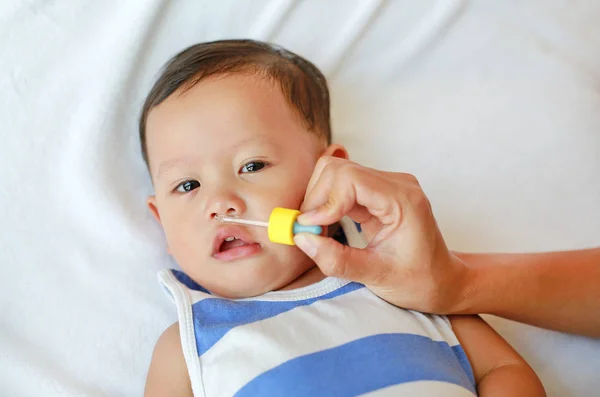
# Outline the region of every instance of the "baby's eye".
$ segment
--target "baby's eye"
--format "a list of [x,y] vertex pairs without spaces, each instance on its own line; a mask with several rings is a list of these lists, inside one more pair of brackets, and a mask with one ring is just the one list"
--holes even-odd
[[188,180],[181,183],[177,186],[175,190],[180,193],[185,193],[190,192],[200,187],[201,186],[200,182],[199,182],[195,180]]
[[245,173],[251,173],[256,172],[267,166],[267,163],[266,163],[262,161],[251,161],[243,166],[240,172]]

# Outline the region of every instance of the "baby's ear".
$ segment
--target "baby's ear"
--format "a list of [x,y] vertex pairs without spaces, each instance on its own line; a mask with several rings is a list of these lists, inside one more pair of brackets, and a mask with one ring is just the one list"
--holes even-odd
[[[151,213],[156,220],[161,226],[162,228],[162,223],[160,217],[160,216],[156,202],[156,197],[154,196],[149,196],[147,200],[147,205]],[[167,250],[171,255],[171,251],[169,246],[167,244]]]
[[147,205],[151,213],[160,225],[161,221],[159,212],[156,203],[156,197],[154,196],[149,196],[147,200]]
[[328,146],[323,154],[324,155],[340,158],[348,160],[349,158],[348,152],[344,146],[339,144],[332,144]]

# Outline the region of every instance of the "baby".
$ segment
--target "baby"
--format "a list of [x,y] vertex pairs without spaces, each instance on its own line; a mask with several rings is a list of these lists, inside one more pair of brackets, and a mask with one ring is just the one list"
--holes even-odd
[[[169,251],[182,270],[165,270],[158,276],[177,307],[178,321],[165,331],[156,344],[146,383],[146,396],[409,396],[416,395],[439,396],[544,396],[544,391],[534,372],[508,344],[478,317],[449,318],[401,309],[381,300],[362,284],[324,276],[314,262],[297,247],[270,243],[265,229],[226,225],[217,220],[216,215],[233,215],[266,221],[274,207],[299,208],[316,162],[322,156],[349,158],[344,146],[331,143],[329,91],[324,76],[312,63],[280,47],[248,40],[229,40],[197,44],[176,55],[167,65],[145,101],[140,122],[142,151],[153,181],[156,194],[147,200],[151,212],[164,229]],[[353,245],[364,245],[359,226],[347,218],[328,229],[331,236]]]

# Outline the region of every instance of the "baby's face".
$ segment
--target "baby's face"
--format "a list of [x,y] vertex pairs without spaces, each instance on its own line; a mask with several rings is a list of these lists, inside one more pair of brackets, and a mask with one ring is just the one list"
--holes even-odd
[[326,145],[314,134],[306,130],[277,87],[263,79],[246,76],[212,78],[201,82],[183,94],[176,93],[151,111],[147,121],[147,145],[151,173],[155,188],[155,196],[149,198],[149,207],[163,226],[169,250],[181,268],[194,280],[215,294],[235,298],[253,296],[284,287],[315,264],[296,247],[276,244],[268,240],[266,228],[226,225],[214,218],[218,214],[229,214],[251,219],[266,221],[274,207],[299,208],[316,161],[326,150]]

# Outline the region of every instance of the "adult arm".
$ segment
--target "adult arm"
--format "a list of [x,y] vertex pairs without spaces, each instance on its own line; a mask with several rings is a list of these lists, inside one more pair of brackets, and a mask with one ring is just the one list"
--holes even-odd
[[450,311],[466,314],[487,313],[545,328],[574,333],[600,338],[600,247],[591,249],[538,253],[509,254],[475,253],[454,253],[470,269],[471,275],[461,299]]

